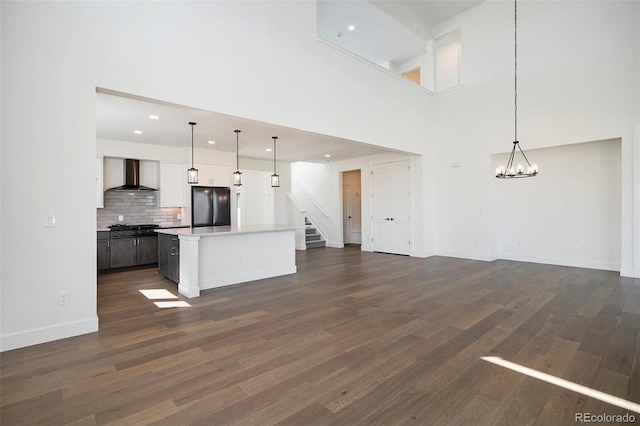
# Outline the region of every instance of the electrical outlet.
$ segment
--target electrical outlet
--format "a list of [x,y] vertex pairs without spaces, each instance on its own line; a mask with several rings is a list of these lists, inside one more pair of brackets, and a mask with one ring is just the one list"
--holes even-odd
[[118,215],[118,221],[120,222],[124,221],[123,215]]
[[182,216],[179,212],[177,215],[177,219],[180,220]]
[[58,305],[62,306],[63,305],[68,305],[70,301],[69,291],[63,291],[58,293]]

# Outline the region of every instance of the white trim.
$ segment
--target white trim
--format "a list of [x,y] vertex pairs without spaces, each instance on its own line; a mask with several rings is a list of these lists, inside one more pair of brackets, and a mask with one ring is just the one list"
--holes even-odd
[[432,251],[415,251],[410,254],[411,257],[422,258],[426,258],[434,256],[436,254]]
[[28,330],[23,332],[5,335],[0,337],[0,351],[6,351],[34,345],[71,337],[79,335],[97,332],[99,327],[99,322],[98,317],[94,317],[83,320],[35,329]]
[[327,247],[336,248],[344,248],[344,244],[341,242],[331,242],[327,241]]
[[524,262],[545,264],[561,266],[574,267],[590,269],[605,270],[619,272],[622,270],[619,264],[609,262],[593,261],[582,259],[560,258],[541,256],[509,254],[502,253],[499,258],[505,260],[519,261]]
[[404,83],[421,90],[431,95],[435,93],[422,85],[418,85],[389,70],[354,53],[316,35],[316,40],[321,43],[332,48],[341,52],[373,68],[383,72],[388,75]]
[[621,268],[620,271],[620,275],[621,277],[636,278],[633,273],[633,268]]
[[436,256],[451,257],[472,260],[485,261],[489,262],[495,260],[491,255],[487,254],[476,253],[470,252],[464,252],[441,250],[436,250],[434,255]]

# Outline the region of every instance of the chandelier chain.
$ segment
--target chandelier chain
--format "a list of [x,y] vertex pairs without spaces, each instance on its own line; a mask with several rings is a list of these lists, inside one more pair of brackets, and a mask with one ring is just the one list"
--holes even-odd
[[514,141],[518,141],[517,116],[517,95],[518,97],[517,88],[518,88],[517,83],[517,46],[517,0],[514,0]]

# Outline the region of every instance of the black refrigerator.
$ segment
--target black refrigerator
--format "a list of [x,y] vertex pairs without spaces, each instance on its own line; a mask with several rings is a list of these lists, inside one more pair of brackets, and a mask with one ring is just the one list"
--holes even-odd
[[213,187],[191,186],[191,222],[193,227],[214,226],[227,226],[231,224],[230,217],[231,213],[230,202],[230,187]]

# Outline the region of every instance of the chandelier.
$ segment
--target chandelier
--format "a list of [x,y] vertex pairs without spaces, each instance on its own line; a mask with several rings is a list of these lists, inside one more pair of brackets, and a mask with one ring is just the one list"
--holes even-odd
[[[517,0],[514,0],[514,86],[514,139],[513,146],[506,167],[500,166],[496,169],[496,178],[504,179],[509,178],[516,178],[533,177],[538,175],[538,169],[537,165],[531,165],[519,144],[517,132]],[[514,168],[514,160],[517,155],[521,155],[527,165],[526,172],[522,163],[518,163]]]

